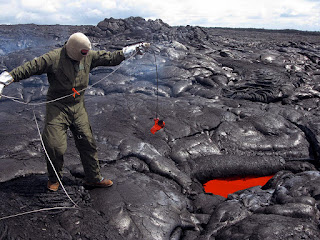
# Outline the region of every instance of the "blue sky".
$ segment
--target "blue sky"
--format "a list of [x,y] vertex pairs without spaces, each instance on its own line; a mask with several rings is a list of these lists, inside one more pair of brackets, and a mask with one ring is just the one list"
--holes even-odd
[[320,31],[320,0],[159,0],[60,0],[49,0],[45,1],[33,0],[0,0],[0,7],[1,11],[0,20],[0,24],[22,24],[26,23],[45,24],[86,25],[96,25],[105,18],[126,18],[132,16],[139,16],[148,19],[160,19],[172,26],[187,25],[210,27],[260,28],[271,29],[292,29],[314,31]]

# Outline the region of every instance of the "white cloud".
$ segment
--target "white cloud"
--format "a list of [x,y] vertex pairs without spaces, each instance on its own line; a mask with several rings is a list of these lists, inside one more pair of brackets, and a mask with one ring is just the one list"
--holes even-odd
[[117,5],[116,1],[110,0],[107,1],[107,0],[101,2],[102,1],[97,0],[96,1],[101,3],[102,8],[105,9],[116,9]]
[[247,0],[240,1],[236,0],[138,0],[47,0],[44,5],[37,0],[18,0],[4,1],[0,0],[0,5],[1,9],[10,9],[10,11],[3,11],[0,17],[0,23],[23,23],[50,24],[89,24],[94,25],[106,18],[112,17],[117,18],[124,18],[132,16],[139,16],[149,19],[154,19],[159,18],[171,25],[194,25],[218,27],[243,27],[266,28],[278,29],[289,28],[297,28],[301,30],[315,30],[320,31],[320,5],[319,0]]
[[[199,24],[205,24],[206,26],[235,27],[258,27],[262,28],[267,27],[272,23],[272,28],[281,28],[281,23],[285,23],[287,28],[290,23],[285,18],[283,14],[288,13],[292,13],[291,26],[293,28],[298,25],[302,26],[307,18],[310,25],[318,23],[320,20],[314,17],[320,10],[316,2],[312,2],[303,0],[285,0],[281,1],[277,0],[259,0],[261,1],[251,0],[244,1],[232,0],[216,1],[200,0],[196,1],[186,0],[182,3],[177,1],[170,5],[170,0],[163,0],[162,3],[156,2],[151,2],[146,8],[155,15],[171,25],[183,25],[196,23]],[[138,0],[140,6],[140,3],[146,4],[146,0]]]
[[62,1],[56,0],[48,0],[44,3],[40,4],[41,3],[37,0],[21,0],[18,7],[26,11],[31,12],[42,14],[46,13],[48,14],[57,12],[57,8],[58,9],[62,7]]

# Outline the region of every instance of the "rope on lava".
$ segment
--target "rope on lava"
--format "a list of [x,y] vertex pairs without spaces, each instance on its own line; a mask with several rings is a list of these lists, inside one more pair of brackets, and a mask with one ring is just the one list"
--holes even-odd
[[159,97],[159,87],[158,89],[159,82],[158,69],[157,64],[155,51],[153,52],[154,56],[154,60],[156,69],[156,82],[157,90],[156,94],[157,98],[156,103],[156,120],[158,117],[159,103],[158,105],[159,100],[158,95]]
[[29,214],[38,212],[47,211],[62,209],[79,209],[74,206],[72,207],[61,207],[45,208],[37,210],[34,210],[26,212],[20,213],[13,215],[8,216],[0,218],[0,221],[3,220],[16,217]]
[[46,155],[48,160],[51,165],[60,184],[65,194],[73,204],[73,206],[71,207],[62,207],[44,208],[20,213],[13,215],[2,217],[1,216],[0,221],[6,219],[20,216],[38,212],[54,210],[61,209],[81,209],[72,199],[66,190],[50,158],[45,147],[40,131],[40,130],[36,117],[34,110],[33,111],[34,118],[36,125],[37,129],[40,139],[43,149]]
[[40,131],[38,123],[36,119],[35,113],[33,109],[34,118],[37,128],[41,143],[44,151],[47,157],[47,158],[50,163],[61,186],[66,195],[69,199],[74,205],[75,207],[80,208],[72,199],[68,193],[67,192],[57,172],[48,154],[43,141]]

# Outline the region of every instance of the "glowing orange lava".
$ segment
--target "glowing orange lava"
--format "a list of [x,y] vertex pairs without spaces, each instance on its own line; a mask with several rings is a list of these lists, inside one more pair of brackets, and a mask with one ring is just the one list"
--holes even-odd
[[234,193],[234,192],[252,187],[259,185],[263,186],[264,185],[268,182],[268,180],[272,178],[274,176],[267,176],[261,177],[251,176],[249,177],[241,177],[223,178],[215,179],[208,182],[204,184],[204,186],[205,192],[209,193],[213,193],[213,194],[222,196],[226,198],[227,198],[228,194]]

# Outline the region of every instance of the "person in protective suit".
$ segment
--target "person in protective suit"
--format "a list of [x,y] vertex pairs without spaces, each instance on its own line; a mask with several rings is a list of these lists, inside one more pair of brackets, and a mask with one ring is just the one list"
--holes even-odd
[[[79,152],[85,175],[85,185],[93,187],[110,187],[113,183],[111,180],[103,178],[100,173],[100,168],[97,153],[97,147],[92,132],[84,102],[84,89],[88,87],[90,70],[98,66],[114,66],[119,64],[127,58],[149,46],[147,42],[124,47],[121,51],[109,52],[103,50],[97,51],[91,50],[91,43],[87,36],[79,32],[71,35],[65,45],[61,48],[55,49],[20,66],[12,70],[10,73],[6,71],[0,75],[0,98],[4,87],[12,83],[28,78],[33,75],[47,74],[49,85],[47,96],[47,101],[54,100],[68,95],[70,96],[46,104],[46,112],[45,123],[42,136],[48,155],[52,162],[60,178],[61,177],[64,159],[63,156],[67,148],[67,131],[68,127],[72,131],[75,141],[76,146]],[[48,180],[47,188],[52,191],[57,191],[59,187],[59,183],[57,178],[51,165],[47,158]]]

